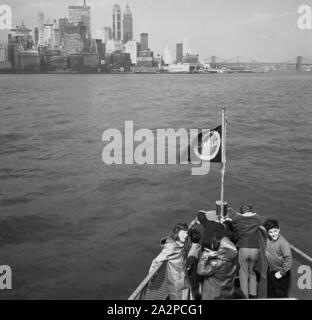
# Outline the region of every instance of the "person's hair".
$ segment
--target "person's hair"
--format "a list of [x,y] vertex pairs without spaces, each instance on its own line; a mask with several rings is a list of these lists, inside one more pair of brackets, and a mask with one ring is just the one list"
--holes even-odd
[[205,242],[204,244],[204,248],[206,248],[210,250],[217,251],[220,247],[221,242],[223,238],[223,235],[219,233],[215,233],[212,238],[208,238]]
[[272,229],[279,229],[279,222],[277,220],[273,219],[269,219],[265,221],[264,226],[267,231],[271,230]]
[[228,230],[233,233],[234,231],[234,226],[232,221],[230,220],[225,220],[223,223],[223,224],[227,230]]
[[201,233],[196,229],[192,229],[189,231],[189,235],[191,242],[196,244],[200,242],[201,238]]
[[171,234],[171,238],[175,241],[179,241],[180,240],[178,235],[181,230],[184,231],[188,231],[188,227],[186,223],[179,223],[175,225],[173,229]]
[[249,212],[253,209],[253,205],[251,204],[246,204],[248,205],[244,205],[240,207],[240,213],[243,214],[247,212]]
[[211,248],[213,251],[217,251],[220,247],[222,239],[223,239],[223,235],[219,234],[221,233],[216,233],[213,237],[212,239]]

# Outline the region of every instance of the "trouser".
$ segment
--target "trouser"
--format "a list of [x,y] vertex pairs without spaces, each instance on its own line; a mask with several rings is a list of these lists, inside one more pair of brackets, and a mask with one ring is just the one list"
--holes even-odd
[[291,282],[291,271],[288,271],[281,279],[277,279],[275,276],[276,271],[275,271],[268,269],[267,274],[267,297],[270,298],[287,298],[288,296],[289,291]]
[[242,291],[246,298],[249,298],[250,295],[257,296],[257,278],[255,270],[255,267],[259,257],[260,250],[255,248],[239,248],[239,260],[240,268],[239,272],[240,286]]

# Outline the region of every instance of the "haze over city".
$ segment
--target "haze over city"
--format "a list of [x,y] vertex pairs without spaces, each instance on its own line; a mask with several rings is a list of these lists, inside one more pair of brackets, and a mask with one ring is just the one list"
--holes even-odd
[[[121,7],[123,12],[128,3],[133,15],[134,39],[139,40],[139,34],[146,31],[149,35],[149,47],[156,53],[163,54],[164,49],[167,44],[174,53],[176,44],[187,38],[192,52],[198,54],[204,59],[214,55],[227,59],[239,56],[244,60],[252,59],[256,61],[271,62],[284,62],[299,55],[306,56],[312,56],[312,31],[300,31],[297,26],[298,14],[298,8],[302,1],[296,0],[256,0],[252,1],[242,0],[231,1],[227,0],[160,0],[156,1],[146,0],[87,0],[87,5],[91,6],[92,27],[93,35],[97,28],[101,28],[112,25],[112,16],[113,4],[118,3]],[[19,25],[23,19],[26,26],[33,29],[38,23],[38,12],[43,11],[46,18],[57,19],[68,16],[68,5],[83,5],[83,0],[56,0],[52,2],[45,0],[34,1],[30,0],[7,0],[6,4],[11,5],[13,12],[13,25]],[[307,4],[312,4],[307,0]]]

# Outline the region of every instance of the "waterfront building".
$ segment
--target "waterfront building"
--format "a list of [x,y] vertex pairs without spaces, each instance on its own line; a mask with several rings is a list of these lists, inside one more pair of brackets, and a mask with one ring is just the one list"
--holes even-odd
[[126,43],[132,40],[133,40],[133,22],[132,13],[128,5],[127,5],[124,13],[123,20],[123,39],[124,43]]
[[138,57],[137,60],[137,66],[139,67],[143,67],[147,68],[155,66],[154,65],[154,58],[152,57]]
[[141,51],[145,51],[149,49],[148,38],[148,33],[141,33],[140,38],[141,47]]
[[5,68],[10,68],[11,64],[9,62],[8,42],[8,34],[9,36],[8,30],[0,30],[0,69]]
[[86,33],[87,39],[91,39],[92,38],[91,31],[91,7],[86,5],[86,0],[84,0],[84,5],[80,6],[69,6],[69,23],[78,24],[82,22],[85,27],[86,25]]
[[131,63],[135,65],[137,64],[137,42],[134,40],[130,40],[132,41],[128,41],[125,46],[125,52],[130,54]]
[[181,63],[183,58],[183,43],[180,43],[176,44],[176,63]]
[[119,5],[117,4],[115,4],[113,8],[113,39],[116,40],[120,41],[121,39],[121,9]]
[[189,55],[184,56],[182,60],[183,65],[184,64],[188,64],[190,67],[190,71],[195,71],[200,68],[199,61],[199,56],[197,55],[193,55],[187,54]]
[[131,69],[131,60],[130,55],[129,53],[115,52],[111,55],[110,62],[110,70],[112,71],[125,72],[129,72]]
[[18,68],[24,70],[35,71],[39,71],[40,67],[40,59],[39,52],[36,50],[29,50],[23,51],[25,50],[20,50],[18,54],[19,58],[19,61]]
[[138,57],[152,57],[152,58],[154,57],[154,53],[152,51],[148,50],[141,50],[140,52],[139,50]]
[[170,65],[174,62],[173,61],[172,53],[169,47],[167,46],[166,45],[164,52],[164,58],[163,56],[164,64],[166,65]]

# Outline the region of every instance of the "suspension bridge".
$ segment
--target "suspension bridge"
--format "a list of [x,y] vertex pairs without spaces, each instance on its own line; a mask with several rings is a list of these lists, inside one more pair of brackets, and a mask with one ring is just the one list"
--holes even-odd
[[263,62],[248,58],[239,56],[234,57],[230,58],[224,58],[216,56],[212,56],[203,60],[207,63],[210,63],[213,68],[219,68],[224,67],[230,69],[249,69],[253,70],[258,69],[264,69],[287,70],[308,71],[312,71],[312,56],[298,56],[290,59],[286,61],[278,62]]

